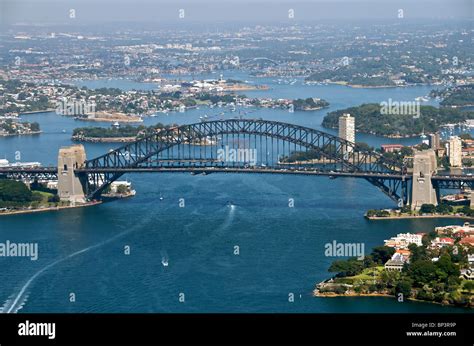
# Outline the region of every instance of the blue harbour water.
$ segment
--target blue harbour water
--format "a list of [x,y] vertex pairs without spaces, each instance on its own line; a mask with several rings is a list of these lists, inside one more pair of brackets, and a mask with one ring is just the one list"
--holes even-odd
[[[324,244],[328,242],[365,242],[366,253],[396,233],[430,231],[437,225],[461,224],[463,220],[408,220],[371,222],[362,217],[367,209],[393,206],[392,201],[367,182],[355,179],[329,179],[322,177],[228,174],[213,174],[206,176],[192,176],[188,174],[128,174],[137,192],[137,196],[92,207],[25,215],[4,216],[0,218],[0,242],[39,242],[39,258],[36,262],[25,258],[0,258],[0,310],[14,312],[470,312],[465,309],[413,302],[400,303],[390,298],[315,298],[311,295],[316,283],[330,276],[327,269],[334,258],[324,256]],[[59,147],[72,144],[70,139],[73,127],[91,125],[51,113],[22,116],[24,120],[38,121],[44,132],[37,136],[0,138],[0,156],[13,161],[15,151],[21,151],[23,161],[41,161],[44,165],[55,164]],[[428,93],[431,87],[415,87],[395,89],[356,89],[340,86],[277,85],[271,81],[257,81],[272,85],[272,90],[252,92],[252,95],[275,97],[321,97],[332,103],[329,111],[367,102],[381,102],[389,99],[410,100]],[[321,129],[320,122],[329,109],[313,112],[294,112],[264,109],[246,116],[283,121]],[[236,115],[225,110],[203,108],[183,113],[173,113],[145,119],[145,124],[198,122],[200,116],[219,114],[218,118],[229,118]],[[358,134],[356,139],[374,145],[393,142],[416,143],[420,138],[393,140]],[[88,158],[96,157],[117,145],[116,144],[85,144]],[[112,86],[127,88],[127,81],[116,81]],[[295,208],[288,208],[289,197],[295,200]],[[295,303],[288,302],[289,293],[295,293]],[[74,304],[69,301],[70,293],[77,295]],[[185,303],[179,303],[180,292],[185,294]],[[185,208],[179,208],[179,198],[184,198]],[[234,246],[239,246],[240,254],[234,256]],[[130,255],[123,253],[126,246],[130,246]],[[162,265],[162,259],[168,260],[168,267]],[[94,80],[95,87],[104,86]]]

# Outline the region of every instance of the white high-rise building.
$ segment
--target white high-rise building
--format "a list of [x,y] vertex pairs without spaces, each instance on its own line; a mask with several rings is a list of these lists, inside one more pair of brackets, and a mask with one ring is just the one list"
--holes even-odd
[[[351,116],[352,115],[346,113],[339,117],[339,137],[344,139],[350,142],[355,143],[355,118]],[[348,147],[346,152],[351,152],[353,148],[352,147]]]
[[448,152],[449,162],[452,168],[453,167],[462,167],[462,143],[460,137],[456,136],[452,136],[449,138],[448,145]]

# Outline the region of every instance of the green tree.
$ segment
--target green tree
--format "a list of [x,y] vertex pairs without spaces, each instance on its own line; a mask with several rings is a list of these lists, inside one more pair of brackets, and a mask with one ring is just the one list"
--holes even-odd
[[457,285],[460,274],[460,270],[456,264],[452,262],[450,254],[442,254],[435,265],[437,269],[436,273],[439,282],[443,282],[453,285]]
[[438,163],[438,166],[442,166],[445,169],[449,169],[450,166],[449,159],[447,156],[443,156],[443,157],[437,159]]
[[443,214],[448,214],[454,211],[452,206],[445,203],[440,203],[439,205],[435,207],[435,211],[438,213]]
[[421,208],[420,209],[420,213],[423,214],[431,214],[435,212],[436,210],[436,206],[432,204],[422,204]]
[[466,205],[462,207],[460,211],[465,215],[467,216],[471,216],[474,215],[474,210],[469,207],[471,206]]
[[395,292],[397,295],[401,293],[401,295],[402,293],[404,298],[409,298],[411,295],[412,286],[412,282],[408,279],[404,278],[398,282],[395,288]]
[[400,210],[401,213],[407,213],[411,212],[411,210],[409,206],[403,206]]
[[408,245],[408,250],[409,250],[411,254],[410,259],[412,263],[422,260],[427,260],[430,258],[429,257],[424,246],[417,246],[417,245],[413,243]]
[[117,193],[120,194],[124,194],[128,192],[128,189],[126,185],[119,185],[117,188]]
[[0,200],[4,201],[23,202],[30,202],[32,199],[32,193],[24,183],[22,182],[10,180],[0,180]]
[[430,284],[431,282],[436,280],[436,267],[431,260],[419,260],[413,262],[409,265],[408,272],[409,277],[413,280],[415,286],[421,287],[425,284]]
[[40,127],[39,123],[35,122],[32,122],[30,125],[30,130],[36,132],[40,131]]
[[400,154],[402,157],[411,156],[415,153],[414,152],[412,148],[405,146],[400,150]]
[[396,286],[400,279],[400,272],[396,271],[391,271],[383,270],[380,275],[380,279],[385,286],[390,288]]
[[363,142],[356,142],[355,145],[356,150],[359,151],[372,151],[373,149],[373,147],[369,146],[367,143]]
[[470,292],[474,291],[474,281],[466,281],[464,284],[464,289]]
[[373,209],[371,209],[367,211],[366,216],[368,217],[372,217],[376,216],[377,212],[377,210]]
[[371,253],[374,262],[381,264],[383,264],[389,260],[395,252],[395,249],[391,247],[385,246],[377,246],[379,247],[374,247]]
[[49,196],[48,201],[50,203],[56,203],[60,202],[60,199],[58,195],[54,195],[50,197]]
[[358,274],[362,272],[363,268],[363,262],[358,260],[355,258],[349,258],[351,259],[343,260],[337,260],[332,263],[328,270],[330,272],[336,272],[341,276],[353,276]]
[[472,134],[466,133],[462,133],[464,134],[460,134],[459,138],[460,136],[460,138],[465,140],[468,139],[466,140],[471,140],[473,139],[471,135]]
[[386,217],[390,216],[390,213],[386,210],[379,210],[376,212],[376,216],[379,217]]

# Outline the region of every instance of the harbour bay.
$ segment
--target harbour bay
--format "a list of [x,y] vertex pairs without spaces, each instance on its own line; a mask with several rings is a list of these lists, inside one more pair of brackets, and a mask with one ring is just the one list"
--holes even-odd
[[[127,175],[138,192],[135,197],[91,207],[28,215],[13,215],[0,218],[0,241],[36,242],[40,245],[38,261],[0,258],[0,280],[4,283],[0,288],[0,298],[6,308],[26,312],[350,312],[469,312],[463,309],[415,302],[399,303],[391,298],[314,298],[311,294],[315,284],[330,276],[327,269],[333,259],[324,256],[324,244],[333,241],[353,243],[364,242],[367,250],[400,232],[429,232],[436,226],[463,223],[458,219],[391,220],[382,223],[368,221],[363,216],[367,209],[393,206],[393,202],[366,181],[347,178],[329,180],[323,177],[212,174],[208,176],[163,173]],[[248,95],[275,97],[322,97],[330,102],[330,108],[311,112],[294,112],[272,109],[255,109],[244,117],[268,119],[303,125],[334,134],[334,130],[321,128],[322,119],[327,112],[368,102],[381,102],[393,98],[411,100],[429,92],[433,87],[423,86],[389,89],[358,89],[335,85],[278,85],[273,82],[256,79],[258,83],[271,85],[269,91],[248,91]],[[44,133],[36,136],[0,138],[0,155],[12,160],[16,151],[20,151],[22,160],[56,165],[58,148],[71,144],[72,129],[80,125],[73,119],[50,113],[21,116],[39,122]],[[203,108],[145,118],[144,125],[151,125],[158,122],[183,124],[198,122],[203,115],[230,118],[238,114],[219,109]],[[391,139],[357,133],[357,140],[376,146],[387,143],[415,144],[420,138]],[[85,143],[87,157],[93,158],[120,144],[114,143]],[[295,199],[295,208],[288,208],[288,198]],[[68,300],[72,291],[78,297],[73,304]],[[186,208],[179,208],[178,200],[185,198]],[[287,301],[290,293],[296,295],[294,304]],[[185,303],[179,303],[179,293],[185,293]],[[162,257],[169,259],[169,267],[162,266]],[[240,250],[238,257],[232,252],[236,244]],[[130,255],[124,254],[124,246],[130,246]],[[27,283],[27,289],[18,297]]]

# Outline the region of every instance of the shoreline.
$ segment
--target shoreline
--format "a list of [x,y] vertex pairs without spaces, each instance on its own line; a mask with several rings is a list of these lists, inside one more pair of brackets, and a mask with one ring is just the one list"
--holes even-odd
[[[318,286],[326,283],[326,280],[316,285],[316,288],[312,292],[312,296],[318,298],[341,298],[348,297],[346,298],[355,297],[376,297],[391,298],[396,299],[396,296],[391,294],[385,293],[376,292],[370,293],[358,293],[354,292],[348,293],[344,293],[342,294],[334,292],[326,292],[322,293],[318,291]],[[443,306],[450,307],[469,309],[474,309],[469,306],[460,306],[453,304],[447,304],[442,302],[423,300],[411,297],[406,299],[409,301],[425,303],[431,304],[435,304]]]
[[[322,298],[341,298],[348,297],[346,298],[355,297],[374,297],[393,298],[397,297],[394,295],[383,293],[359,293],[339,294],[334,292],[324,293],[317,292],[317,288],[313,292],[313,297]],[[459,308],[468,309],[473,309],[469,307],[458,306],[453,304],[445,304],[441,302],[423,300],[409,297],[411,298],[407,298],[408,301],[425,303],[432,304],[436,304],[442,306]]]
[[329,106],[317,106],[319,107],[309,108],[295,109],[295,112],[300,111],[306,112],[309,111],[315,111],[331,107]]
[[116,123],[114,122],[123,123],[142,123],[144,119],[138,118],[132,118],[128,119],[120,118],[84,118],[75,116],[74,119],[75,120],[87,122],[107,122]]
[[89,137],[75,138],[74,136],[70,139],[77,142],[99,143],[126,143],[133,142],[137,140],[137,137]]
[[309,82],[316,83],[325,83],[335,85],[345,86],[353,88],[364,89],[390,88],[403,88],[408,87],[425,86],[434,87],[440,85],[436,83],[419,83],[409,84],[411,83],[400,85],[395,84],[387,85],[375,85],[353,84],[349,83],[351,82],[343,81],[326,81],[308,80]]
[[22,210],[17,210],[2,212],[0,212],[0,216],[14,215],[21,214],[25,214],[36,213],[52,211],[61,211],[59,210],[78,208],[93,206],[104,203],[101,201],[96,201],[94,202],[89,202],[80,204],[64,206],[49,207],[43,208],[30,209]]
[[236,84],[238,85],[234,85],[224,86],[224,91],[251,91],[266,90],[270,90],[270,87],[266,85],[257,85],[257,86],[246,84]]
[[382,220],[387,219],[385,220],[404,219],[417,219],[424,218],[422,219],[450,218],[463,219],[470,220],[474,220],[474,217],[462,215],[440,215],[437,214],[433,215],[411,215],[393,216],[381,217],[373,216],[367,217],[369,216],[364,216],[366,219],[371,220]]
[[380,297],[395,298],[395,296],[390,294],[384,293],[380,293],[376,292],[372,293],[354,293],[340,294],[333,292],[329,292],[321,293],[316,289],[314,290],[313,291],[313,297],[329,298],[346,297]]
[[56,110],[54,109],[48,109],[44,110],[32,111],[23,112],[19,113],[19,116],[24,115],[29,115],[41,113],[46,113],[53,112]]
[[[355,132],[357,133],[371,135],[384,138],[397,139],[408,139],[417,137],[421,136],[421,132],[420,134],[404,135],[405,136],[399,135],[384,135],[375,133],[359,131],[357,129]],[[335,127],[328,127],[321,124],[321,127],[327,129],[336,130],[339,128]]]
[[34,131],[36,132],[25,133],[5,134],[0,134],[0,137],[6,137],[17,136],[21,136],[38,135],[40,134],[44,131]]

